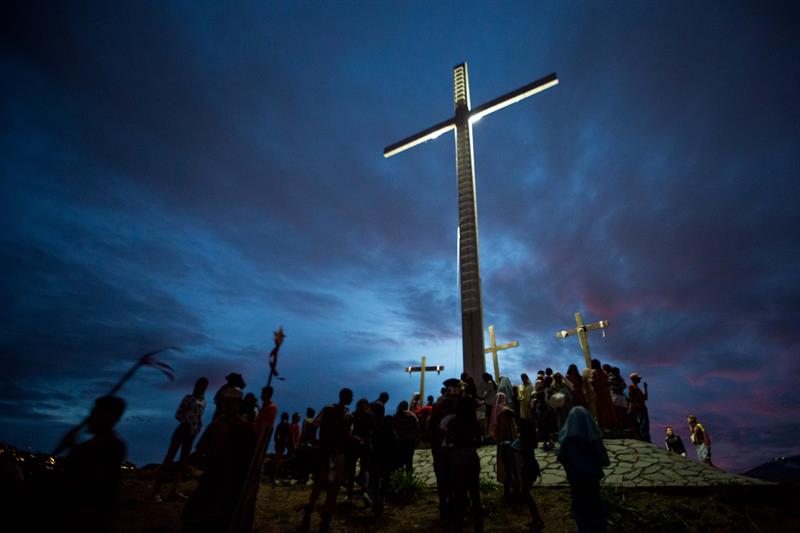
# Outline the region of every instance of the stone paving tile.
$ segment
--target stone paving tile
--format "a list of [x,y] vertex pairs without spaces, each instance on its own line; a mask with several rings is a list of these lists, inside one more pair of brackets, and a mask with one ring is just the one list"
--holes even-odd
[[[675,455],[653,445],[630,439],[620,439],[605,442],[611,465],[603,471],[606,475],[602,484],[629,487],[686,486],[704,486],[726,484],[769,484],[758,480],[724,472],[680,456]],[[542,469],[542,476],[536,485],[547,486],[558,486],[567,485],[565,473],[561,466],[556,460],[557,448],[549,453],[537,448],[536,455]],[[428,486],[436,486],[430,450],[424,449],[415,451],[415,472]],[[486,446],[478,450],[482,468],[481,475],[482,480],[496,482],[496,447]]]

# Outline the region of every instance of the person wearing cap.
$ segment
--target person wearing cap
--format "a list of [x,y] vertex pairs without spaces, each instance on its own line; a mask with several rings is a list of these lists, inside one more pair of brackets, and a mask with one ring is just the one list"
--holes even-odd
[[643,391],[638,386],[642,379],[637,372],[631,372],[630,377],[631,383],[628,387],[629,412],[633,418],[634,424],[638,439],[647,442],[651,442],[649,426],[649,417],[646,402],[648,399],[648,386],[646,382],[643,382]]

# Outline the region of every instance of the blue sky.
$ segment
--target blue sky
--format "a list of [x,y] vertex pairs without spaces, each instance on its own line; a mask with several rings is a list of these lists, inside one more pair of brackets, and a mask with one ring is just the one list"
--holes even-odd
[[264,382],[272,331],[280,324],[287,330],[275,400],[288,412],[323,406],[345,385],[370,398],[387,389],[396,401],[408,398],[418,383],[401,369],[423,356],[460,373],[460,327],[457,286],[455,172],[452,133],[385,161],[383,147],[452,115],[452,66],[468,61],[473,106],[554,71],[560,85],[474,124],[485,326],[495,324],[500,342],[519,340],[521,348],[503,353],[501,368],[510,375],[582,361],[576,340],[555,340],[554,332],[570,325],[575,312],[612,322],[606,338],[591,338],[593,354],[649,381],[654,436],[669,422],[682,429],[690,411],[709,426],[718,463],[737,470],[796,451],[800,430],[796,317],[800,301],[798,216],[800,115],[794,7],[788,4],[537,2],[140,3],[23,3],[2,19],[0,130],[2,319],[0,329],[0,441],[47,450],[140,353],[169,344],[184,349],[167,357],[179,375],[172,385],[147,368],[123,392],[130,405],[120,429],[137,464],[160,460],[173,426],[172,411],[197,377],[205,374],[216,388],[228,372],[242,372],[253,392]]

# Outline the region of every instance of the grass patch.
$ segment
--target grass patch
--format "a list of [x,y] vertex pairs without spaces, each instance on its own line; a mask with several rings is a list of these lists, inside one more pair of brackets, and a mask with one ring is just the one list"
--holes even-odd
[[387,495],[392,501],[402,504],[407,504],[419,499],[424,494],[426,487],[423,481],[416,476],[403,470],[397,470],[390,475],[387,491]]

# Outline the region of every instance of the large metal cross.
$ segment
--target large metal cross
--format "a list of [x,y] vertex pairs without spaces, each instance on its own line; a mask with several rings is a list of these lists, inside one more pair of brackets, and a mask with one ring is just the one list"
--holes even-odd
[[477,207],[475,195],[475,180],[472,139],[472,124],[484,116],[522,100],[557,84],[557,75],[553,73],[472,109],[470,101],[467,63],[454,66],[454,90],[455,116],[385,148],[384,157],[390,157],[452,130],[456,131],[455,139],[459,218],[459,261],[461,300],[463,363],[464,371],[478,379],[485,371],[484,342],[483,336],[481,288],[478,249]]
[[556,332],[556,338],[564,339],[569,336],[577,334],[579,338],[580,345],[583,351],[585,358],[586,368],[591,368],[591,360],[587,336],[585,332],[592,330],[603,330],[603,336],[605,336],[605,329],[610,323],[606,320],[601,320],[592,324],[584,325],[581,313],[575,312],[576,328],[568,330],[563,330]]
[[422,356],[421,365],[420,367],[409,366],[405,368],[406,373],[420,372],[420,401],[424,406],[425,398],[424,394],[425,380],[425,375],[426,371],[434,371],[438,374],[446,368],[442,365],[430,366],[426,366],[426,356]]
[[487,354],[490,353],[492,354],[493,365],[495,377],[495,381],[499,383],[500,378],[499,361],[497,352],[508,349],[514,348],[519,346],[519,341],[513,341],[501,345],[497,345],[496,342],[494,330],[494,325],[489,325],[490,346],[483,351]]

